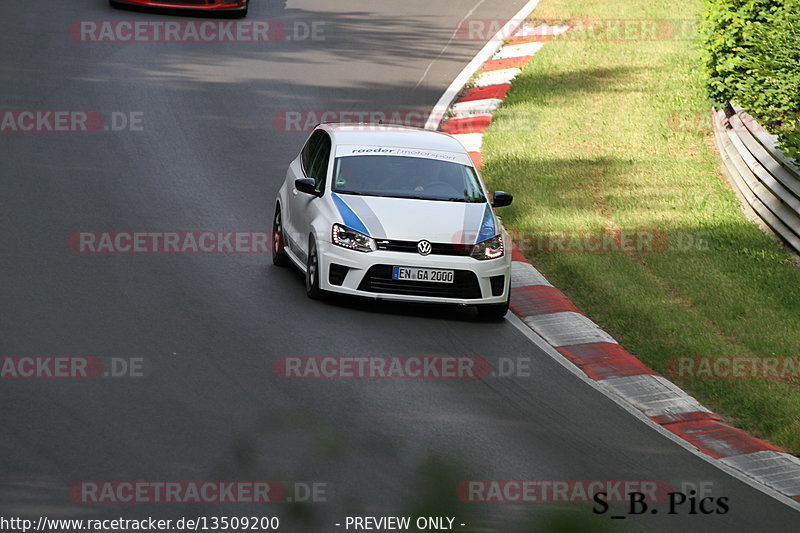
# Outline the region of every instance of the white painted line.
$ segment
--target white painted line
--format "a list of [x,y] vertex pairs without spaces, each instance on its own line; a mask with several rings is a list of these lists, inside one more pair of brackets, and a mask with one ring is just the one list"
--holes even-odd
[[538,272],[531,264],[520,261],[512,261],[511,284],[512,288],[537,285],[543,285],[552,286],[541,273]]
[[785,494],[792,496],[800,495],[800,459],[785,453],[772,451],[761,451],[720,459],[725,463],[746,473],[755,479]]
[[456,37],[461,26],[485,0],[479,0],[462,18],[456,26],[456,28],[453,32],[445,45],[435,59],[428,64],[422,75],[414,87],[416,89],[423,81],[426,78],[434,63],[442,57],[450,45]]
[[725,472],[737,480],[794,509],[800,511],[800,502],[793,499],[769,486],[759,482],[744,473],[735,467],[701,452],[697,447],[675,434],[667,430],[662,426],[631,405],[627,401],[601,386],[599,382],[590,378],[574,364],[556,350],[517,316],[510,313],[505,318],[537,347],[571,373],[578,379],[599,392],[654,431],[671,441],[690,453],[709,464]]
[[477,114],[487,114],[491,115],[496,108],[501,104],[502,100],[497,98],[491,98],[487,99],[483,99],[461,102],[451,105],[450,112],[454,118],[462,118]]
[[467,152],[480,152],[482,143],[483,133],[466,133],[464,134],[453,134],[452,136],[460,142]]
[[426,129],[436,130],[444,117],[446,111],[463,87],[477,70],[492,56],[502,43],[505,36],[510,35],[517,30],[538,4],[540,0],[529,0],[484,46],[464,68],[445,91],[434,106],[425,125]]
[[493,57],[492,59],[505,59],[524,56],[531,56],[538,52],[545,44],[541,42],[528,43],[505,46],[498,51]]
[[570,311],[525,317],[521,319],[552,345],[556,347],[599,342],[617,343],[612,337],[591,320],[582,314]]
[[483,73],[476,78],[473,84],[474,87],[482,87],[501,84],[511,83],[512,80],[521,73],[521,68],[516,68],[502,69]]
[[711,412],[692,397],[687,394],[678,387],[663,377],[646,374],[640,375],[611,378],[599,381],[600,385],[626,400],[649,417],[698,411]]

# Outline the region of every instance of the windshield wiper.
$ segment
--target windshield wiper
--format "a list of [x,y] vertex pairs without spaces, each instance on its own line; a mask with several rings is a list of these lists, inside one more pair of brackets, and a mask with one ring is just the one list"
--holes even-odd
[[341,194],[347,194],[365,196],[384,198],[409,199],[432,201],[462,202],[467,203],[480,203],[486,201],[483,199],[471,199],[460,197],[439,198],[416,195],[403,195],[381,194],[373,193],[342,190],[334,190],[334,192]]
[[378,196],[380,197],[381,195],[359,192],[355,191],[339,190],[334,190],[333,192],[340,194],[358,195],[363,196]]

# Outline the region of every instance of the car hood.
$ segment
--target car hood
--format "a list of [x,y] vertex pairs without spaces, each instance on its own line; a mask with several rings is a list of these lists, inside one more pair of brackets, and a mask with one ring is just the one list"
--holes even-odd
[[427,240],[436,243],[448,243],[471,244],[491,237],[497,234],[496,221],[489,203],[473,203],[362,196],[332,193],[333,201],[345,225],[379,239],[411,241]]

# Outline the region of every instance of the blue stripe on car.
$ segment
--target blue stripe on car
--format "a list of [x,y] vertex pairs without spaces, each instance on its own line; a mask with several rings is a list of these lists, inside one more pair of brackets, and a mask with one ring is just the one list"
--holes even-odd
[[476,241],[477,243],[493,237],[497,234],[494,218],[491,206],[487,203],[484,211],[484,215]]
[[359,217],[366,227],[368,223],[371,230],[370,237],[383,239],[387,238],[386,232],[377,216],[366,200],[362,197],[356,196],[352,196],[348,198],[348,205]]
[[346,202],[339,197],[336,193],[332,193],[332,197],[345,225],[350,228],[369,236],[370,234],[366,227],[356,213],[348,206]]

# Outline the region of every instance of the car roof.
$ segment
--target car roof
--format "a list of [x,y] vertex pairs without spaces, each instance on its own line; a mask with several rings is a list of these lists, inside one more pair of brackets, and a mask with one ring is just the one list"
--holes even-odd
[[465,153],[464,147],[453,137],[445,133],[419,128],[386,124],[362,123],[324,123],[319,126],[331,134],[336,144],[344,145],[387,146],[406,148],[435,150]]

